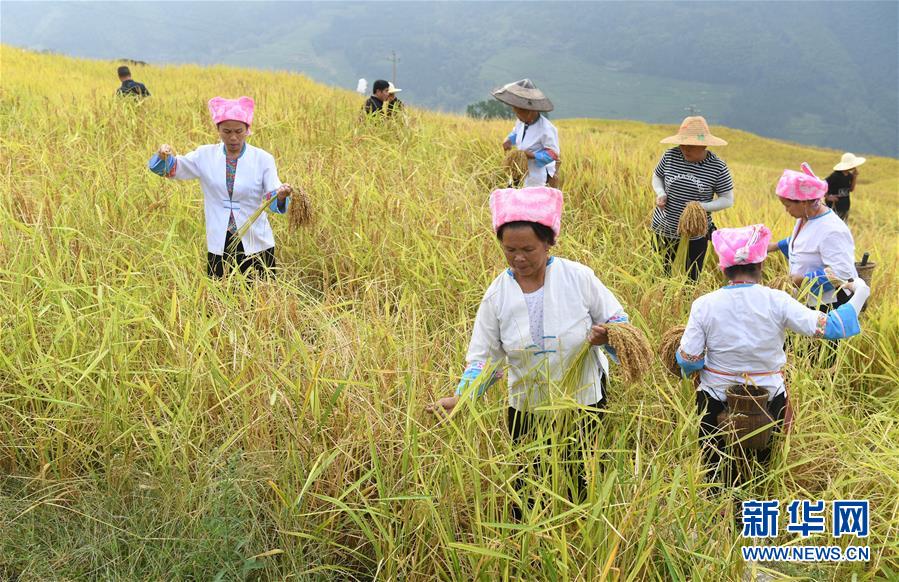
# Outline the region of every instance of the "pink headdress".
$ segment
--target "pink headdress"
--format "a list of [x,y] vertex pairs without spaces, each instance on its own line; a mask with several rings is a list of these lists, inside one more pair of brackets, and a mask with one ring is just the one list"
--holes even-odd
[[530,187],[521,189],[508,188],[493,191],[490,197],[490,205],[494,231],[498,231],[501,226],[510,222],[521,221],[535,222],[551,228],[558,237],[560,232],[563,197],[562,191],[548,187]]
[[715,230],[712,234],[712,244],[719,257],[719,266],[722,270],[735,265],[750,264],[762,262],[767,257],[767,248],[771,238],[771,232],[763,223],[750,226],[735,228],[724,228]]
[[254,112],[254,99],[245,96],[235,99],[227,99],[220,97],[215,97],[208,102],[208,107],[212,117],[213,123],[217,125],[222,122],[227,121],[239,121],[245,123],[248,127],[252,124]]
[[801,165],[802,172],[793,171],[788,169],[784,171],[776,187],[776,194],[782,198],[796,201],[815,200],[824,197],[828,189],[827,182],[818,178],[812,171],[810,167],[807,163],[803,162]]

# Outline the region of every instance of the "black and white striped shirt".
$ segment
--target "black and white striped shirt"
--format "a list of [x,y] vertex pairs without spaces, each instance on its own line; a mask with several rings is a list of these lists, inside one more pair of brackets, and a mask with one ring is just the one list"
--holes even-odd
[[[724,161],[710,151],[702,162],[695,163],[686,161],[678,146],[665,151],[654,172],[663,182],[666,195],[666,203],[663,209],[656,207],[652,219],[652,230],[667,238],[678,238],[677,228],[680,217],[686,205],[691,201],[708,202],[713,200],[713,194],[719,194],[733,190],[733,182],[728,168]],[[711,215],[707,213],[710,229],[712,226]]]

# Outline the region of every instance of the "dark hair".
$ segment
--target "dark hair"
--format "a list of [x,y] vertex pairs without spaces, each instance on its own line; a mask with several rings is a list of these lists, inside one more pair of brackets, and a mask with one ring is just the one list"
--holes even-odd
[[531,227],[539,240],[551,246],[555,244],[555,233],[551,228],[539,223],[528,221],[513,221],[504,224],[496,231],[497,239],[502,243],[504,230],[508,227],[514,228]]
[[121,77],[131,76],[131,73],[129,68],[130,67],[122,65],[124,66],[119,66],[117,70],[118,75],[121,79]]
[[374,94],[379,91],[385,90],[389,88],[389,83],[385,80],[379,79],[374,82],[372,90]]
[[752,263],[750,264],[734,265],[730,267],[726,267],[723,271],[726,277],[731,280],[737,279],[741,276],[749,276],[755,278],[759,277],[761,275],[762,267],[762,263]]

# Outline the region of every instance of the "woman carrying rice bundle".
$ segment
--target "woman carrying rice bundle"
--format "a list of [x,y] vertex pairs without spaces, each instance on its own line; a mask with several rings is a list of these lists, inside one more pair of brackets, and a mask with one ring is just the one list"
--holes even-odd
[[[767,390],[767,412],[778,428],[784,421],[787,397],[782,369],[786,361],[784,342],[787,329],[806,336],[836,340],[854,336],[860,332],[858,314],[869,294],[869,289],[863,281],[835,281],[853,295],[846,304],[827,314],[809,310],[785,292],[761,285],[762,265],[766,257],[771,234],[766,226],[759,224],[746,227],[715,230],[712,235],[713,246],[719,257],[719,266],[730,281],[723,287],[693,301],[688,322],[676,354],[677,362],[686,374],[700,373],[696,401],[700,422],[699,434],[706,468],[720,474],[713,481],[723,480],[726,485],[737,485],[743,480],[732,463],[720,467],[725,442],[718,425],[719,416],[726,407],[728,387],[741,384]],[[770,444],[750,452],[760,464],[766,465],[770,458]]]
[[540,112],[548,112],[553,110],[553,103],[528,79],[513,82],[491,92],[494,98],[512,107],[518,120],[512,130],[503,143],[503,149],[508,152],[514,148],[526,154],[528,169],[524,182],[524,187],[557,186],[557,174],[560,161],[560,148],[557,128]]
[[[589,414],[591,426],[582,427],[587,434],[594,434],[607,401],[605,391],[608,374],[608,360],[599,348],[608,342],[607,324],[626,322],[628,318],[620,303],[587,265],[548,255],[560,231],[563,194],[555,188],[496,189],[490,199],[494,230],[509,266],[488,288],[478,309],[466,358],[468,364],[454,396],[442,398],[427,408],[432,412],[451,412],[467,390],[475,391],[471,384],[482,386],[481,393],[499,377],[496,373],[490,379],[478,378],[482,371],[508,361],[508,428],[514,442],[519,442],[525,437],[534,438],[538,416],[533,409],[548,402],[551,383],[558,383],[585,346],[589,350],[579,376],[573,383],[579,388],[572,396]],[[585,494],[586,478],[579,471],[576,476],[579,497]]]
[[242,237],[238,237],[239,231],[263,202],[271,200],[270,211],[283,215],[287,210],[293,188],[279,180],[273,156],[267,152],[246,143],[253,120],[254,102],[251,98],[227,99],[217,97],[208,101],[208,107],[222,143],[204,145],[185,155],[175,155],[171,146],[163,144],[147,164],[151,171],[166,178],[181,180],[199,179],[204,196],[207,249],[207,275],[213,278],[223,278],[225,262],[235,265],[244,273],[251,269],[259,276],[270,274],[276,267],[274,252],[274,236],[266,214],[262,213],[248,228]]
[[734,202],[732,177],[725,162],[713,153],[707,150],[708,146],[727,146],[726,141],[712,135],[705,119],[699,116],[684,118],[677,134],[663,139],[660,143],[678,145],[664,153],[654,171],[652,185],[656,195],[656,207],[653,213],[651,227],[655,234],[655,246],[662,255],[666,276],[671,275],[671,266],[675,259],[679,242],[682,235],[678,228],[685,210],[690,203],[696,202],[705,213],[706,225],[697,233],[688,233],[689,242],[685,267],[691,280],[697,281],[702,270],[708,243],[708,233],[715,228],[710,213],[731,207]]
[[796,221],[791,236],[769,245],[769,253],[779,249],[788,258],[790,275],[795,286],[802,287],[805,281],[810,281],[810,291],[806,299],[807,306],[826,312],[834,309],[850,300],[847,291],[834,288],[824,269],[829,269],[840,279],[849,280],[858,279],[854,257],[855,253],[854,240],[848,227],[833,211],[821,203],[828,189],[828,183],[815,176],[808,164],[802,163],[801,172],[785,170],[776,187],[776,193],[786,210]]

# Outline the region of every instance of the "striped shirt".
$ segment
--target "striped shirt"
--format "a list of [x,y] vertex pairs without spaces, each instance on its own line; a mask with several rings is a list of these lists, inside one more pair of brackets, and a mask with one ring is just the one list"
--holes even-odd
[[[703,162],[694,163],[686,161],[679,147],[675,147],[665,151],[654,172],[664,183],[666,198],[665,208],[655,208],[652,219],[652,229],[662,236],[669,238],[678,238],[677,227],[685,206],[691,201],[708,202],[713,200],[713,194],[719,194],[733,190],[733,181],[726,163],[709,150]],[[711,215],[707,213],[709,228],[713,226]]]

